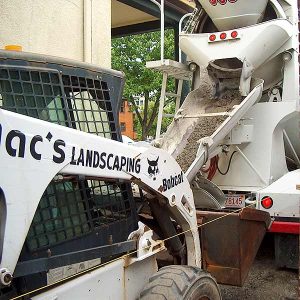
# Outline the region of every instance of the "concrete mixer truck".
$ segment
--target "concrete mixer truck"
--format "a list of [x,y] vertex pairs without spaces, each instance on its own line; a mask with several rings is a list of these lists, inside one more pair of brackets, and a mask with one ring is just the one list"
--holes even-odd
[[[275,257],[278,266],[298,267],[299,204],[300,199],[299,184],[300,180],[299,99],[299,25],[298,21],[299,9],[297,1],[266,0],[253,2],[237,0],[199,0],[180,35],[180,48],[187,56],[187,64],[181,66],[171,62],[149,62],[147,67],[159,70],[175,77],[181,72],[192,72],[192,90],[176,113],[172,123],[164,135],[156,140],[156,145],[172,154],[186,174],[193,187],[194,195],[207,201],[198,204],[198,208],[240,207],[255,202],[258,209],[269,212],[274,221],[269,231],[275,233]],[[213,185],[224,193],[223,197],[209,193],[206,184]]]
[[[171,71],[180,80],[192,78],[192,90],[183,102],[177,101],[175,117],[166,134],[156,140],[154,146],[143,147],[122,144],[118,116],[125,76],[120,72],[68,59],[15,51],[0,51],[0,299],[155,299],[222,299],[218,283],[242,286],[264,235],[267,230],[279,231],[283,228],[290,238],[299,226],[299,193],[296,188],[299,181],[299,136],[296,130],[299,121],[298,10],[296,1],[278,0],[260,1],[254,4],[246,0],[202,0],[196,2],[196,8],[180,35],[180,47],[187,56],[187,64],[165,60],[150,63],[148,67],[163,70],[165,79]],[[142,192],[136,203],[131,190],[131,183],[137,184]],[[159,118],[163,115],[163,106],[161,101]],[[287,241],[279,238],[278,246]],[[161,260],[165,265],[157,271]]]

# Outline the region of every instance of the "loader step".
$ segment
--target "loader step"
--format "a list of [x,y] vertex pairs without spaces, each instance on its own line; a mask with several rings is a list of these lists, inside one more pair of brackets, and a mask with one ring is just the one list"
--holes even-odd
[[168,97],[180,97],[181,95],[174,93],[170,92],[166,92],[165,95]]
[[162,72],[163,73],[168,73],[168,76],[173,77],[176,79],[189,80],[192,78],[192,71],[190,71],[187,65],[173,60],[167,59],[166,59],[162,62],[161,60],[157,61],[152,61],[146,62],[146,68],[151,69]]

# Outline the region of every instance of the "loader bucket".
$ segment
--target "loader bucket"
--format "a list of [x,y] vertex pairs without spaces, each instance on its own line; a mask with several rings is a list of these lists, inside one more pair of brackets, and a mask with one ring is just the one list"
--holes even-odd
[[[241,286],[243,285],[256,255],[262,240],[270,224],[271,219],[268,213],[251,208],[244,208],[241,212],[232,214],[224,217],[216,221],[201,227],[199,231],[200,236],[202,253],[203,269],[211,273],[216,279],[218,283],[230,285]],[[228,210],[219,212],[211,211],[197,211],[197,220],[199,225],[203,224],[228,214]]]
[[257,24],[262,19],[268,0],[263,0],[255,1],[255,6],[253,1],[245,0],[239,0],[219,1],[199,0],[200,3],[218,29],[219,30],[228,30],[247,26]]

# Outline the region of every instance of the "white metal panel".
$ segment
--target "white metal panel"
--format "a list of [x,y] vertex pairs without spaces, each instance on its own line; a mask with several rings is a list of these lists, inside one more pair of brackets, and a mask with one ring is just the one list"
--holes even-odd
[[[57,173],[74,174],[104,178],[116,178],[128,180],[136,179],[137,183],[148,187],[156,193],[168,199],[171,211],[180,221],[184,230],[194,229],[186,235],[188,246],[188,260],[190,264],[200,265],[201,257],[198,232],[196,228],[196,215],[192,192],[188,181],[178,164],[167,152],[153,147],[146,148],[129,145],[90,134],[14,113],[0,109],[1,138],[0,143],[0,164],[1,170],[7,170],[0,173],[0,185],[4,193],[7,210],[7,214],[4,237],[4,243],[1,267],[13,271],[16,264],[25,239],[40,199],[48,184]],[[17,152],[15,157],[7,152],[7,135],[13,131],[18,131],[24,135],[25,142],[24,155]],[[43,141],[36,143],[35,149],[41,156],[40,160],[34,159],[30,151],[31,139],[37,135],[41,136]],[[98,153],[99,157],[96,166],[94,156],[91,165],[86,161],[87,151]],[[17,137],[11,142],[11,146],[17,149],[19,142]],[[158,161],[154,173],[148,161]],[[55,162],[54,157],[59,157],[61,161]],[[128,163],[130,159],[134,164]],[[56,144],[59,140],[60,146]]]
[[201,4],[219,30],[226,30],[255,24],[261,19],[267,4],[268,0],[262,0],[255,2],[255,6],[251,1],[247,0],[231,1],[224,1],[224,3],[218,2],[214,6],[210,1],[204,0],[200,0]]
[[[284,128],[286,131],[287,135],[293,146],[299,158],[300,156],[300,114],[298,113],[295,117],[288,120],[284,123]],[[293,158],[292,152],[290,148],[289,148],[287,144],[286,149],[286,154],[291,158]]]
[[129,300],[138,299],[140,293],[149,279],[157,270],[157,265],[155,255],[153,255],[140,262],[131,261],[129,265],[127,264],[128,260],[123,258],[96,269],[78,277],[58,285],[50,290],[39,295],[32,297],[33,300],[80,300],[84,299],[89,300],[99,299],[104,300]]
[[[219,59],[230,58],[235,57],[243,61],[246,59],[254,68],[258,68],[262,64],[272,57],[275,52],[289,40],[293,32],[293,25],[288,20],[278,19],[256,25],[238,29],[240,39],[211,43],[208,42],[209,33],[199,34],[187,34],[181,33],[180,38],[180,49],[187,54],[191,60],[195,61],[198,65],[207,66],[209,62]],[[231,31],[226,33],[230,36]]]
[[[285,217],[300,217],[300,190],[296,190],[296,185],[300,185],[300,169],[293,171],[288,173],[267,187],[257,192],[257,196],[258,200],[257,205],[259,209],[269,212],[271,216],[278,217],[276,216]],[[260,203],[260,200],[265,196],[270,196],[273,200],[273,206],[269,209],[264,209]]]
[[236,144],[236,145],[244,143],[247,143],[252,141],[254,127],[251,125],[250,125],[239,124],[234,127],[224,140],[225,143],[229,145],[232,144]]
[[125,270],[125,276],[124,280],[125,286],[125,290],[124,292],[126,296],[126,300],[138,299],[139,295],[143,288],[145,286],[149,279],[158,269],[156,261],[155,256],[151,256],[153,257],[142,259],[144,260],[136,262],[128,266]]
[[[279,102],[277,103],[257,103],[249,110],[245,116],[244,124],[254,125],[252,142],[238,146],[248,159],[255,167],[262,176],[263,182],[261,179],[249,165],[245,159],[239,154],[235,154],[228,173],[225,177],[218,173],[212,181],[223,189],[253,191],[263,188],[287,173],[282,128],[279,124],[284,121],[296,115],[296,106],[295,102]],[[223,158],[221,154],[220,159],[220,167],[223,171],[228,165],[228,156]]]

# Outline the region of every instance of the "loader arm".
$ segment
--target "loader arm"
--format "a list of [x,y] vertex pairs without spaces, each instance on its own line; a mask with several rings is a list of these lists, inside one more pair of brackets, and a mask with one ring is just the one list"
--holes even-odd
[[[47,186],[56,175],[76,175],[88,178],[107,179],[118,179],[136,183],[148,191],[153,196],[148,201],[156,201],[151,199],[160,199],[165,200],[172,214],[184,230],[190,230],[186,235],[188,263],[192,265],[200,266],[201,257],[199,239],[196,226],[196,214],[192,192],[188,180],[175,160],[165,151],[152,147],[146,148],[136,147],[69,128],[0,109],[0,155],[1,167],[0,186],[3,194],[4,210],[2,229],[3,235],[0,269],[5,269],[13,273],[31,223],[40,200]],[[151,164],[152,161],[156,162],[155,170]]]

